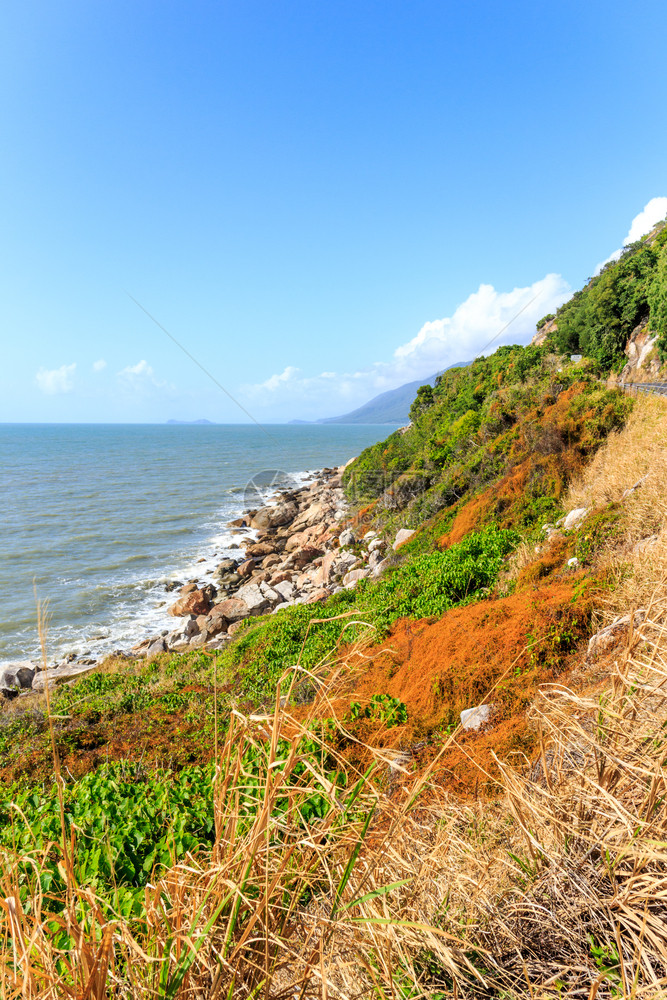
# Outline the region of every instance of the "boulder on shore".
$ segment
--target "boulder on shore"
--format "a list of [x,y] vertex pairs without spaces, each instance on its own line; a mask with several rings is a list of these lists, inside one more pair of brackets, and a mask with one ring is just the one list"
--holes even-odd
[[242,598],[236,597],[232,597],[215,605],[210,612],[211,616],[223,618],[230,623],[234,623],[248,616],[249,610],[247,603]]
[[206,614],[209,610],[211,606],[211,600],[208,593],[203,590],[195,589],[184,596],[173,605],[167,609],[169,614],[175,617],[181,617],[192,614],[197,615]]

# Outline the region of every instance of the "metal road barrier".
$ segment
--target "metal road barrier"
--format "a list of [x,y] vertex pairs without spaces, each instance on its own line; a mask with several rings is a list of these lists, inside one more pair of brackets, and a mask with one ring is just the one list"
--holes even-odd
[[625,391],[637,393],[652,393],[667,396],[667,383],[646,383],[620,382],[617,385]]

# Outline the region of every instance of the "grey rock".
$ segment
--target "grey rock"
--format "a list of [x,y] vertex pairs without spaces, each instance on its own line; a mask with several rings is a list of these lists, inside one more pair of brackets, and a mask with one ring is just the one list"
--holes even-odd
[[32,686],[33,690],[43,690],[48,680],[48,684],[56,684],[64,681],[73,679],[94,669],[94,666],[81,664],[69,665],[64,665],[66,664],[38,672],[33,679]]
[[493,705],[480,705],[461,712],[461,725],[464,730],[476,730],[486,723],[490,721]]
[[147,648],[146,653],[147,656],[152,656],[167,651],[167,645],[163,636],[158,637],[153,639]]
[[[630,613],[618,618],[592,636],[589,641],[586,660],[590,661],[613,650],[624,638],[630,627],[631,621]],[[637,609],[632,620],[633,629],[639,627],[646,618],[646,609]]]
[[260,614],[267,610],[269,606],[269,602],[262,592],[257,584],[249,583],[239,589],[236,594],[236,597],[244,601],[250,614]]
[[563,522],[563,528],[566,530],[570,530],[577,526],[584,519],[588,512],[588,508],[576,508],[568,513]]
[[355,532],[349,528],[342,531],[339,537],[339,542],[341,547],[352,545],[355,543],[356,539]]
[[343,585],[345,589],[350,589],[354,588],[359,580],[368,577],[370,574],[370,570],[366,568],[362,569],[357,569],[349,571],[343,578]]
[[381,552],[377,550],[373,550],[369,555],[368,561],[368,565],[370,569],[375,569],[377,565],[383,561]]
[[197,623],[195,616],[191,616],[185,624],[181,632],[183,637],[189,639],[199,633],[200,629]]
[[17,696],[22,687],[15,671],[9,669],[5,669],[0,676],[0,692],[4,697],[9,699]]
[[395,551],[415,533],[415,529],[409,529],[403,528],[398,530],[392,547]]
[[23,665],[16,670],[16,676],[21,688],[24,689],[30,689],[36,672],[33,666]]
[[260,591],[263,595],[271,604],[282,603],[284,599],[282,594],[274,588],[272,588],[266,583],[263,582],[259,584]]
[[280,594],[284,601],[290,601],[294,595],[295,591],[295,588],[291,581],[284,580],[274,585],[273,589]]
[[370,553],[375,551],[382,550],[386,547],[386,543],[382,539],[378,538],[374,538],[370,543],[368,547]]
[[372,569],[373,577],[377,578],[388,568],[389,564],[389,559],[383,559],[376,564]]
[[351,552],[346,552],[341,554],[334,564],[335,571],[341,574],[343,574],[351,569],[358,561],[357,557]]

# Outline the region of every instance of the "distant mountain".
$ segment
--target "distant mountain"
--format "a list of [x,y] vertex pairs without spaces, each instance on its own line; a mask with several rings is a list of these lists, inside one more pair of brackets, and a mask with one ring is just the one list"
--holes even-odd
[[190,421],[186,420],[169,419],[165,422],[169,425],[212,425],[215,423],[205,418],[201,418],[199,419]]
[[[427,384],[434,385],[437,377],[442,372],[438,372],[429,377],[416,380],[380,394],[365,404],[350,413],[340,416],[321,419],[313,422],[320,424],[393,424],[404,425],[409,422],[409,414],[410,408],[420,386]],[[452,365],[448,368],[466,367],[470,362],[462,362]],[[304,423],[305,421],[295,420],[290,423]]]

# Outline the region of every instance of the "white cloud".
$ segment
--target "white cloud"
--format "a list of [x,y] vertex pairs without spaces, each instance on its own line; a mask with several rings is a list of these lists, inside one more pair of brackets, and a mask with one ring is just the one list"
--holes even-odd
[[241,387],[246,398],[257,406],[282,410],[285,416],[323,416],[341,413],[361,405],[375,395],[410,381],[426,378],[456,362],[469,361],[479,353],[491,353],[501,344],[526,343],[533,337],[537,320],[546,313],[552,312],[571,296],[571,289],[560,275],[550,273],[534,284],[507,292],[499,292],[491,285],[482,285],[456,308],[452,316],[425,323],[415,336],[395,349],[391,361],[376,363],[365,370],[340,373],[328,371],[312,376],[304,375],[298,367],[290,366],[260,383]]
[[141,360],[135,365],[131,366],[127,366],[118,373],[119,377],[125,378],[140,377],[153,378],[154,373],[153,369],[145,360]]
[[639,240],[653,229],[653,227],[667,216],[667,197],[655,197],[648,202],[642,211],[633,220],[627,236],[624,241],[624,246],[630,244]]
[[76,368],[76,362],[69,365],[63,365],[58,368],[51,370],[41,367],[36,374],[36,382],[41,391],[51,395],[68,393],[72,391],[74,384],[74,375]]
[[117,373],[117,378],[123,390],[141,394],[146,394],[155,389],[173,391],[173,386],[168,385],[166,381],[161,380],[156,377],[153,367],[147,361],[143,359],[133,365],[128,365]]
[[105,359],[101,359],[94,362],[92,368],[93,366],[93,371],[97,373],[103,370],[107,367],[107,363]]
[[[623,242],[623,248],[640,240],[652,230],[655,225],[667,216],[667,197],[655,197],[648,202],[640,213],[634,217],[627,235]],[[609,263],[618,260],[622,253],[622,248],[619,248],[608,257],[597,265],[594,271],[594,276],[600,273],[603,268]]]

